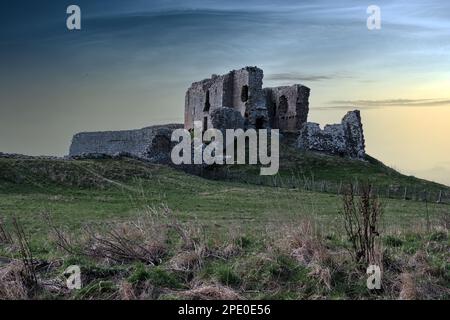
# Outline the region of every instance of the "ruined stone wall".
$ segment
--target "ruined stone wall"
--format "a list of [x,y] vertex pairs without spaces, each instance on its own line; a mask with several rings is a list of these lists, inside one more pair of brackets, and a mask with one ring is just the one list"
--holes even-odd
[[200,121],[204,122],[205,116],[207,119],[207,128],[211,127],[210,113],[216,109],[223,107],[225,102],[230,100],[229,94],[230,96],[231,74],[221,76],[213,75],[210,79],[206,79],[199,82],[193,83],[186,93],[185,104],[185,129],[192,129],[194,126],[194,121]]
[[[246,120],[246,126],[256,126],[257,124],[265,127],[267,124],[267,112],[262,87],[263,71],[256,67],[247,67],[239,70],[234,70],[222,76],[213,75],[210,79],[206,79],[202,81],[193,83],[186,93],[185,106],[185,129],[193,129],[193,121],[202,121],[202,124],[206,124],[208,129],[212,127],[211,114],[214,110],[224,107],[233,109],[239,112]],[[206,104],[209,107],[205,108]]]
[[253,128],[257,129],[268,128],[269,121],[265,98],[262,86],[263,84],[263,76],[264,78],[263,70],[255,67],[247,67],[246,69],[249,74],[248,84],[249,88],[249,99],[245,104],[245,108],[244,117],[246,121],[246,125]]
[[280,129],[281,131],[292,132],[298,131],[307,120],[309,109],[309,99],[310,89],[301,85],[294,85],[292,86],[286,86],[270,88],[265,88],[264,93],[269,116],[270,126],[273,128]]
[[192,129],[194,121],[203,121],[204,116],[208,116],[209,112],[217,108],[222,107],[223,101],[223,94],[224,76],[214,76],[210,79],[206,79],[202,81],[193,83],[186,93],[185,104],[185,128]]
[[299,132],[299,135],[297,141],[297,148],[304,150],[310,150],[323,152],[343,156],[347,156],[352,158],[363,159],[365,158],[365,143],[362,124],[359,110],[355,110],[347,113],[340,124],[326,125],[322,131],[318,123],[305,123]]
[[171,136],[173,129],[182,128],[182,125],[172,124],[173,125],[154,126],[136,130],[96,132],[87,132],[75,134],[70,147],[69,156],[73,157],[95,155],[101,154],[113,156],[120,154],[128,154],[135,157],[149,160],[164,156],[166,152],[170,152]]

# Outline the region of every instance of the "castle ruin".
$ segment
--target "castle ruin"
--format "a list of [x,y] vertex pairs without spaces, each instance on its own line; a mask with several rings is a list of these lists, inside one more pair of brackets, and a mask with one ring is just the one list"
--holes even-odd
[[[319,124],[308,122],[310,88],[299,84],[269,88],[263,88],[263,70],[256,67],[247,67],[231,71],[224,75],[213,75],[208,79],[192,83],[185,95],[184,128],[192,131],[195,121],[201,123],[203,131],[213,128],[220,129],[278,129],[283,134],[296,135],[295,147],[301,150],[316,151],[359,159],[365,159],[365,144],[360,112],[356,110],[347,113],[341,124],[328,125],[321,130]],[[88,157],[94,155],[127,155],[154,162],[169,162],[170,156],[172,131],[182,127],[182,125],[166,125],[149,127],[137,130],[80,133],[73,136],[69,157]]]
[[[204,131],[211,128],[223,127],[218,119],[227,120],[228,129],[236,129],[241,127],[259,129],[271,128],[278,129],[283,132],[297,132],[306,121],[309,109],[309,88],[299,85],[263,89],[263,70],[256,67],[247,67],[239,70],[234,70],[224,75],[213,75],[208,79],[193,83],[186,93],[185,104],[185,128],[189,130],[194,128],[194,121],[200,121]],[[229,121],[231,116],[234,121]]]

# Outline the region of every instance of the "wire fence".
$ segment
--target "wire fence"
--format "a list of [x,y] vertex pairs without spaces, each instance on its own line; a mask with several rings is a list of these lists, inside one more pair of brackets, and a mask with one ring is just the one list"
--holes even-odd
[[[228,169],[224,170],[201,171],[200,175],[208,179],[226,180],[256,185],[276,187],[281,188],[298,189],[308,191],[335,194],[342,194],[348,188],[350,181],[354,189],[353,191],[355,195],[360,195],[361,191],[362,182],[356,179],[349,181],[334,181],[317,180],[313,177],[308,177],[293,173],[289,176],[273,175],[275,176],[267,176],[244,174],[241,172],[234,172]],[[429,188],[422,187],[418,185],[380,184],[379,185],[373,184],[373,192],[378,196],[382,198],[387,198],[426,202],[430,202],[445,204],[450,204],[450,193],[449,189]]]

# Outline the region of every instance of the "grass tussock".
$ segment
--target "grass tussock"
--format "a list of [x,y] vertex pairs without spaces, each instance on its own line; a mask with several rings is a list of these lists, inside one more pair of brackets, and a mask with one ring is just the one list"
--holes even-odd
[[23,264],[19,261],[14,261],[0,268],[0,299],[7,300],[21,300],[29,298],[28,291],[29,291],[23,278],[24,270]]
[[[184,222],[165,206],[155,208],[146,208],[132,219],[81,228],[76,234],[57,225],[49,218],[51,246],[58,254],[58,259],[39,260],[34,257],[34,246],[29,243],[27,233],[17,220],[9,225],[3,224],[4,233],[11,234],[10,243],[1,243],[2,254],[10,252],[10,257],[0,264],[0,299],[45,299],[52,298],[75,299],[121,299],[126,300],[149,299],[400,299],[445,299],[450,297],[450,279],[448,259],[449,242],[448,231],[439,221],[428,232],[404,233],[399,230],[383,234],[379,228],[380,246],[373,246],[369,262],[376,256],[382,270],[382,289],[370,291],[366,286],[367,277],[364,260],[355,260],[354,244],[342,227],[342,233],[318,228],[320,224],[312,218],[293,219],[289,224],[267,226],[267,232],[258,234],[247,233],[234,226],[219,232],[207,224]],[[80,265],[82,276],[82,289],[70,291],[65,285],[64,270],[70,265]]]
[[193,288],[179,293],[179,296],[184,299],[195,300],[242,300],[242,297],[237,293],[228,287],[218,284],[200,284]]

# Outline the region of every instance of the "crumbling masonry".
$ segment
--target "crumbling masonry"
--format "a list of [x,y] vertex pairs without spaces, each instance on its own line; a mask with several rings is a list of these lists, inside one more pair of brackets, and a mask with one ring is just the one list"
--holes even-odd
[[[237,125],[243,124],[244,128],[253,128],[257,129],[272,128],[292,132],[298,131],[306,121],[309,109],[309,88],[299,85],[295,85],[290,87],[262,88],[263,71],[256,67],[248,67],[238,70],[234,70],[222,76],[214,75],[209,79],[193,83],[186,93],[185,104],[185,129],[193,129],[195,120],[202,123],[203,130],[217,127],[212,123],[218,121],[214,119],[214,115],[220,116],[224,113],[231,114],[226,108],[236,111],[233,116]],[[242,120],[237,119],[236,112],[240,114]]]
[[[279,129],[281,133],[298,135],[294,146],[302,150],[310,150],[339,155],[363,160],[365,156],[365,146],[363,130],[359,111],[348,112],[341,124],[327,125],[322,131],[317,123],[308,123],[310,89],[300,84],[270,88],[263,88],[263,70],[256,67],[246,67],[239,70],[234,70],[224,75],[214,75],[210,78],[192,84],[185,94],[185,115],[184,128],[190,130],[194,128],[194,122],[200,122],[204,131],[211,128],[222,129],[252,128],[257,129]],[[150,127],[138,130],[78,133],[73,138],[69,156],[74,157],[88,157],[94,155],[127,155],[155,162],[168,162],[170,157],[171,143],[170,138],[173,130],[182,127],[181,125],[167,125]]]
[[193,129],[195,120],[200,122],[204,131],[211,128],[222,129],[253,128],[258,129],[265,128],[278,129],[283,133],[297,133],[298,137],[296,145],[299,149],[317,151],[362,159],[365,157],[365,150],[363,130],[359,111],[352,111],[346,115],[341,124],[327,125],[322,131],[317,123],[308,123],[310,89],[300,84],[270,88],[262,88],[263,71],[256,67],[248,67],[238,70],[234,70],[222,76],[214,75],[209,79],[193,83],[186,93],[185,110],[185,129]]

